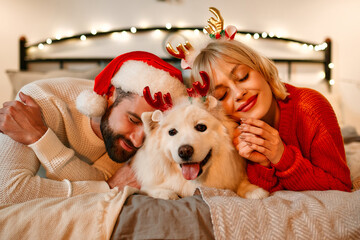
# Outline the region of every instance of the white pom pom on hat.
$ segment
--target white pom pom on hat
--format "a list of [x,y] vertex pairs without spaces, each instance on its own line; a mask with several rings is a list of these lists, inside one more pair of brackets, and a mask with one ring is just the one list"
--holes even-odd
[[143,97],[143,89],[148,85],[152,93],[161,92],[166,93],[170,93],[172,99],[176,99],[177,97],[186,95],[186,88],[183,82],[181,71],[152,53],[140,51],[135,51],[120,55],[111,61],[95,79],[94,87],[93,91],[86,90],[80,93],[76,100],[76,106],[79,111],[84,114],[91,117],[100,117],[105,113],[107,105],[107,99],[111,97],[113,92],[113,88],[121,88],[125,91],[135,93]]

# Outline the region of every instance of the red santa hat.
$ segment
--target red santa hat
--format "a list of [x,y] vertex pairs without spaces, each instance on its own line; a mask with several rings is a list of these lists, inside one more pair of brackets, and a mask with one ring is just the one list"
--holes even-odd
[[102,116],[105,112],[107,105],[107,99],[111,97],[114,89],[120,87],[123,91],[135,93],[143,97],[143,90],[148,85],[152,94],[159,92],[165,93],[169,93],[173,99],[186,95],[186,88],[183,82],[181,71],[155,55],[147,52],[137,51],[126,53],[121,55],[112,60],[96,78],[93,91],[87,90],[80,93],[76,101],[76,106],[79,111],[87,116],[96,117]]

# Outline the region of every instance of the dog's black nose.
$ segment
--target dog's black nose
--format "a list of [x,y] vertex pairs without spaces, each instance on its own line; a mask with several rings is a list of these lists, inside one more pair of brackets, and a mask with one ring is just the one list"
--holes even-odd
[[192,146],[188,145],[183,145],[179,147],[178,151],[178,155],[184,160],[189,160],[193,154],[194,152],[194,150]]

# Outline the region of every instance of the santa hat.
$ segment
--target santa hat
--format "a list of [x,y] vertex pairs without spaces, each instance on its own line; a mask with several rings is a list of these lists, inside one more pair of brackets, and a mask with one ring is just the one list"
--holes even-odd
[[126,53],[121,55],[112,60],[96,78],[93,91],[87,90],[81,92],[76,101],[76,106],[79,111],[87,116],[96,117],[102,116],[105,112],[107,105],[107,99],[111,97],[114,89],[120,87],[123,91],[135,93],[143,97],[143,90],[148,85],[152,94],[159,92],[165,93],[170,93],[172,99],[175,99],[186,94],[186,88],[183,82],[181,71],[155,55],[147,52],[137,51]]

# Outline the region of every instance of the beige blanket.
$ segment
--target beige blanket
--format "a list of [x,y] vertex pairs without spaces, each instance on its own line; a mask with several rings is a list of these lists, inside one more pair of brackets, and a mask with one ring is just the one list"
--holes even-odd
[[103,239],[110,239],[111,234],[116,221],[122,207],[127,197],[136,192],[137,190],[126,186],[123,192],[118,192],[116,188],[106,193],[90,193],[68,198],[41,198],[19,204],[8,206],[0,206],[0,239],[5,240],[17,240],[34,239],[38,240],[47,239],[74,239],[78,240]]
[[[207,188],[201,188],[200,191],[203,198],[209,206],[216,239],[309,239],[360,239],[360,190],[350,193],[335,191],[308,191],[302,192],[280,191],[263,200],[249,200],[238,197],[234,192]],[[138,190],[126,187],[122,193],[112,189],[109,193],[91,193],[69,198],[43,198],[15,205],[0,207],[0,239],[41,239],[110,239],[115,223],[127,197]]]
[[351,193],[336,191],[306,191],[302,192],[282,191],[276,192],[269,197],[262,200],[249,200],[238,197],[236,194],[230,191],[206,188],[201,188],[202,198],[209,204],[214,230],[214,234],[216,239],[287,239],[360,239],[360,190]]

